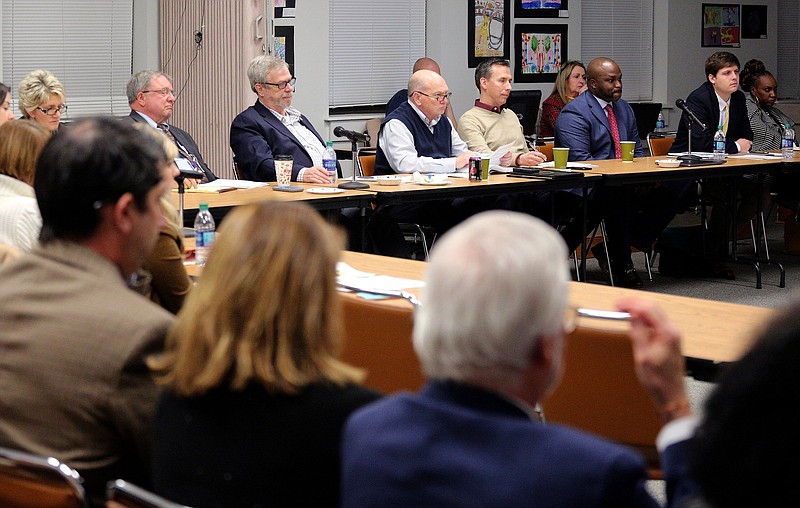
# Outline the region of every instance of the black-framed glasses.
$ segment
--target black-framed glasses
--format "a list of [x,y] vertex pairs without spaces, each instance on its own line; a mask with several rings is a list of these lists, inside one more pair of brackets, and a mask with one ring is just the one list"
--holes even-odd
[[269,85],[277,87],[280,90],[284,90],[289,86],[294,86],[297,80],[297,78],[293,76],[290,80],[278,83],[273,83],[263,82],[259,84],[265,85]]
[[174,90],[165,87],[165,88],[150,90],[142,90],[141,93],[154,93],[159,95],[163,97],[172,96],[174,97]]
[[57,114],[65,113],[69,107],[65,104],[55,107],[44,108],[40,107],[35,108],[48,116],[54,116]]
[[449,100],[452,96],[452,92],[449,92],[442,94],[437,93],[437,94],[430,95],[420,91],[416,91],[416,92],[433,99],[440,103],[444,102],[445,100]]

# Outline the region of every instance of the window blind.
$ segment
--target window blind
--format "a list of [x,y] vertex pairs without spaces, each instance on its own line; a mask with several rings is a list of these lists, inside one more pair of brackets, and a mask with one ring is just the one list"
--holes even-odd
[[2,81],[12,88],[13,108],[17,112],[17,92],[21,79],[32,70],[41,69],[49,70],[60,80],[65,89],[69,110],[66,119],[95,114],[124,115],[129,111],[125,88],[132,71],[132,0],[2,0]]
[[652,101],[653,77],[653,0],[593,0],[582,3],[582,25],[581,36],[582,60],[586,65],[593,58],[606,56],[614,59],[620,66],[623,76],[623,98],[628,101]]
[[800,98],[800,53],[798,53],[798,45],[800,45],[800,4],[795,0],[778,0],[778,36],[777,43],[778,47],[777,62],[776,77],[779,86],[778,90],[780,98]]
[[406,87],[414,62],[425,54],[426,0],[396,0],[390,1],[336,0],[330,2],[330,32],[329,103],[331,108],[385,104],[397,91]]

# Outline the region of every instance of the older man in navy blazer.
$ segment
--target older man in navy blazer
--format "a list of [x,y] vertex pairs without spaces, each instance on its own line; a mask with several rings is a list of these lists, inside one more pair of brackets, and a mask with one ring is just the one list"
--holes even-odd
[[[593,60],[587,66],[587,90],[565,106],[557,119],[555,133],[555,147],[569,147],[569,160],[617,159],[621,157],[619,141],[635,141],[634,157],[644,157],[644,153],[632,107],[622,98],[622,71],[614,60],[600,57]],[[667,186],[646,189],[628,186],[607,187],[596,191],[589,204],[589,218],[595,222],[605,218],[609,238],[608,247],[611,267],[604,265],[605,256],[600,254],[602,246],[598,245],[593,249],[603,271],[613,273],[615,282],[627,287],[639,287],[643,285],[631,262],[631,246],[646,252],[651,251],[653,242],[677,213],[678,197],[686,185],[682,184],[677,190]]]
[[[351,415],[344,429],[342,449],[342,507],[347,508],[432,506],[441,507],[659,507],[645,489],[647,475],[642,457],[627,448],[567,427],[536,421],[535,406],[557,385],[562,369],[569,272],[564,260],[568,251],[558,232],[539,219],[515,212],[491,211],[474,216],[445,234],[433,251],[427,272],[424,303],[416,310],[413,343],[429,382],[419,394],[401,393],[366,406]],[[618,308],[631,313],[631,337],[638,374],[667,423],[658,438],[669,501],[674,504],[697,491],[688,476],[685,453],[695,422],[690,412],[684,387],[684,364],[678,331],[654,305],[636,298],[618,302]]]
[[[292,106],[295,80],[285,61],[271,56],[258,56],[250,62],[247,73],[251,88],[258,97],[257,101],[234,119],[230,131],[230,146],[235,155],[235,162],[243,179],[259,181],[276,181],[274,155],[291,155],[293,160],[292,181],[325,184],[329,182],[327,173],[323,166],[322,157],[325,147],[324,141],[308,119]],[[336,164],[340,176],[342,171]]]

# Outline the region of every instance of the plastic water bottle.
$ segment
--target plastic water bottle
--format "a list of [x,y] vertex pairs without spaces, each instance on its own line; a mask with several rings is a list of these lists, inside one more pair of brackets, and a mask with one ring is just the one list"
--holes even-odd
[[337,177],[337,171],[336,164],[337,160],[335,151],[333,148],[333,142],[328,140],[323,156],[323,165],[327,172],[330,185],[331,184],[335,184]]
[[194,221],[195,237],[195,259],[197,264],[201,266],[205,265],[210,250],[215,240],[215,222],[211,214],[208,209],[208,204],[202,202],[199,206],[199,211]]
[[724,161],[726,152],[726,139],[725,134],[723,130],[723,126],[719,125],[713,141],[713,161]]
[[656,122],[655,132],[664,132],[665,130],[665,122],[663,112],[660,109]]
[[794,152],[793,148],[794,144],[795,133],[790,124],[786,122],[785,129],[783,134],[781,148],[782,146],[782,155],[784,159],[790,159],[794,157]]

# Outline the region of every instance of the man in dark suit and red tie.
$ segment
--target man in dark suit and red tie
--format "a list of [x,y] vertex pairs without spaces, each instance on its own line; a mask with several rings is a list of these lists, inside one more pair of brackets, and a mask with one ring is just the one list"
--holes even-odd
[[[613,59],[601,57],[593,60],[587,66],[587,90],[564,107],[556,122],[555,147],[569,147],[569,160],[621,159],[621,141],[635,141],[634,157],[644,157],[644,153],[634,114],[630,105],[622,98],[622,70]],[[625,287],[637,288],[643,285],[631,261],[631,246],[650,253],[654,241],[678,211],[678,198],[686,184],[681,183],[676,190],[666,184],[654,187],[628,186],[603,187],[596,191],[589,202],[589,220],[595,224],[603,217],[607,226],[610,266],[606,266],[602,245],[598,244],[592,250],[604,272],[613,274],[613,281]]]
[[176,99],[171,77],[165,73],[149,70],[143,70],[133,75],[128,82],[126,90],[131,110],[130,115],[124,120],[135,122],[144,122],[164,132],[178,147],[179,156],[174,160],[179,169],[190,169],[196,171],[201,171],[204,175],[202,182],[209,182],[217,179],[205,162],[197,144],[190,134],[179,128],[167,123],[171,117]]

